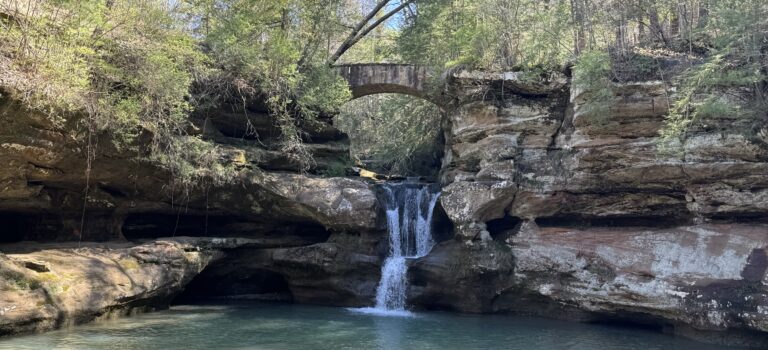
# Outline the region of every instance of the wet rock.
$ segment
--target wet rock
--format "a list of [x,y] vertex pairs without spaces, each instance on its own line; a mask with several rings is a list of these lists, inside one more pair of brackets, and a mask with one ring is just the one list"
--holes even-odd
[[507,288],[513,283],[512,274],[514,268],[512,255],[508,247],[496,242],[468,244],[455,241],[447,241],[434,247],[430,254],[411,263],[409,271],[409,301],[419,307],[431,309],[443,309],[477,313],[493,311],[493,302],[499,291]]

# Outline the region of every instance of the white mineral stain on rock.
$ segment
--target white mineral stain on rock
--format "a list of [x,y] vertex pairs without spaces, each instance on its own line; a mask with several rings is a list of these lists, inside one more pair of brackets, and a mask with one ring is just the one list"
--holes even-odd
[[768,315],[768,307],[762,305],[758,305],[757,308],[756,307],[758,313],[764,315]]
[[545,284],[540,286],[539,286],[538,290],[540,294],[548,296],[552,294],[552,288],[555,286],[552,284]]
[[[738,242],[737,238],[726,236],[701,228],[693,228],[690,232],[682,233],[689,236],[695,233],[694,241],[687,243],[683,236],[678,233],[649,234],[635,237],[635,242],[640,245],[650,246],[653,256],[651,269],[655,276],[691,276],[740,280],[742,271],[746,264],[747,253],[761,242]],[[712,242],[715,237],[727,241],[718,243]],[[714,244],[722,244],[724,247],[715,247]]]
[[342,198],[337,209],[340,211],[345,212],[349,212],[353,210],[353,207],[350,201],[345,198]]
[[666,290],[667,295],[668,294],[682,298],[684,298],[691,293],[672,290]]

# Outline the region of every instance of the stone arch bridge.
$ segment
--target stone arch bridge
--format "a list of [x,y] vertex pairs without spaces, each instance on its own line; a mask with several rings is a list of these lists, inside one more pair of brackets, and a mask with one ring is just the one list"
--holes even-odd
[[431,71],[425,66],[405,64],[350,64],[335,66],[339,74],[348,82],[354,99],[369,95],[381,93],[398,93],[405,94],[425,99],[435,103],[434,99],[427,93],[426,89],[427,81],[431,75]]
[[[349,84],[354,99],[373,94],[382,93],[401,93],[425,99],[443,108],[450,102],[449,96],[428,87],[429,79],[434,76],[434,72],[426,66],[407,64],[363,63],[361,64],[351,64],[334,66],[337,71]],[[551,72],[546,75],[538,75],[532,76],[523,71],[512,71],[494,72],[459,70],[451,72],[445,72],[440,82],[434,81],[430,83],[467,85],[485,85],[489,88],[498,89],[500,94],[509,93],[527,96],[547,96],[554,92],[562,90],[568,83],[567,77],[559,72]],[[449,79],[449,84],[444,79]]]

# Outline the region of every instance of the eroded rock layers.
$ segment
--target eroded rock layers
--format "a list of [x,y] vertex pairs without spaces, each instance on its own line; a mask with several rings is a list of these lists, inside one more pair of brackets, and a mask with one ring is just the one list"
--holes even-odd
[[563,76],[544,77],[530,88],[515,75],[461,73],[453,77],[454,105],[448,115],[446,156],[442,169],[443,207],[456,229],[457,241],[444,243],[413,266],[414,300],[418,304],[476,312],[508,311],[598,321],[611,319],[653,325],[707,341],[766,346],[768,282],[766,254],[768,233],[765,193],[768,183],[768,141],[753,121],[722,115],[698,122],[680,143],[661,149],[658,136],[675,90],[662,82],[646,82],[617,85],[608,112],[597,114],[590,104],[589,93],[568,87]]
[[[734,116],[722,115],[699,121],[680,142],[662,151],[658,137],[675,90],[663,82],[642,82],[616,85],[608,113],[591,107],[589,93],[572,88],[566,76],[556,73],[532,79],[520,73],[494,74],[462,71],[451,74],[442,95],[446,148],[440,178],[442,190],[435,231],[440,242],[428,255],[410,262],[409,304],[418,309],[446,309],[467,312],[509,312],[592,321],[622,321],[647,325],[715,343],[768,346],[768,150],[763,126]],[[21,241],[121,240],[126,247],[19,251],[20,242],[8,245],[0,266],[11,274],[0,277],[10,287],[14,275],[37,281],[52,272],[65,281],[83,258],[99,261],[115,271],[97,287],[110,302],[90,304],[46,281],[4,289],[3,311],[0,332],[54,328],[56,315],[86,315],[85,321],[110,312],[167,306],[172,294],[186,301],[204,298],[253,298],[348,306],[372,305],[386,244],[383,216],[374,185],[357,178],[332,178],[296,174],[296,165],[268,147],[269,139],[250,139],[240,116],[223,112],[200,119],[199,132],[223,146],[242,167],[254,166],[237,183],[179,195],[168,188],[168,175],[141,159],[103,145],[105,156],[94,162],[87,198],[83,192],[85,163],[80,144],[68,138],[66,129],[6,101],[2,117],[8,127],[0,131],[0,157],[8,166],[0,170],[0,220],[7,229],[0,236],[5,243]],[[346,138],[328,124],[308,125],[319,169],[332,167],[346,152]],[[249,120],[263,138],[272,133],[270,118],[254,111]],[[41,310],[8,307],[25,295],[41,295]],[[152,271],[134,256],[136,249],[159,257]],[[81,254],[66,268],[59,268],[59,256]],[[154,240],[165,236],[194,236],[161,241]],[[118,279],[135,279],[125,287]],[[122,260],[136,269],[120,268]],[[163,293],[151,286],[165,285]]]
[[[174,175],[148,160],[141,150],[117,149],[108,136],[95,135],[90,146],[98,151],[89,168],[85,155],[87,145],[74,122],[61,122],[52,117],[24,109],[12,101],[2,100],[0,104],[0,159],[5,165],[0,172],[0,335],[48,329],[114,315],[167,307],[191,282],[193,287],[181,298],[199,298],[238,294],[266,298],[270,296],[303,302],[364,305],[375,293],[379,260],[375,253],[384,227],[373,185],[360,179],[299,174],[299,165],[272,147],[280,139],[273,120],[257,105],[236,113],[223,108],[204,116],[195,116],[189,132],[216,144],[224,158],[217,161],[238,168],[238,178],[226,185],[209,184],[191,188],[177,185]],[[315,161],[310,172],[316,174],[348,162],[348,138],[326,122],[308,122],[302,125]],[[207,276],[220,276],[212,283],[205,283]],[[255,262],[241,262],[240,256],[251,258]],[[39,272],[36,265],[47,266]]]

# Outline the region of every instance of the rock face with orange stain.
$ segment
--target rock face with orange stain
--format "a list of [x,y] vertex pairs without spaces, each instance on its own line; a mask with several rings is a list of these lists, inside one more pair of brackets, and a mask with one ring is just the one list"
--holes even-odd
[[768,143],[764,121],[730,115],[709,116],[694,123],[679,143],[662,143],[659,136],[676,89],[660,81],[622,83],[612,86],[614,96],[608,109],[590,109],[590,93],[560,83],[557,74],[526,79],[514,74],[476,74],[460,72],[449,77],[449,94],[454,97],[447,110],[445,157],[441,174],[441,206],[454,225],[456,240],[439,244],[429,255],[414,262],[411,268],[411,303],[425,307],[473,312],[512,312],[591,321],[626,322],[651,325],[705,341],[768,347],[768,195]]

